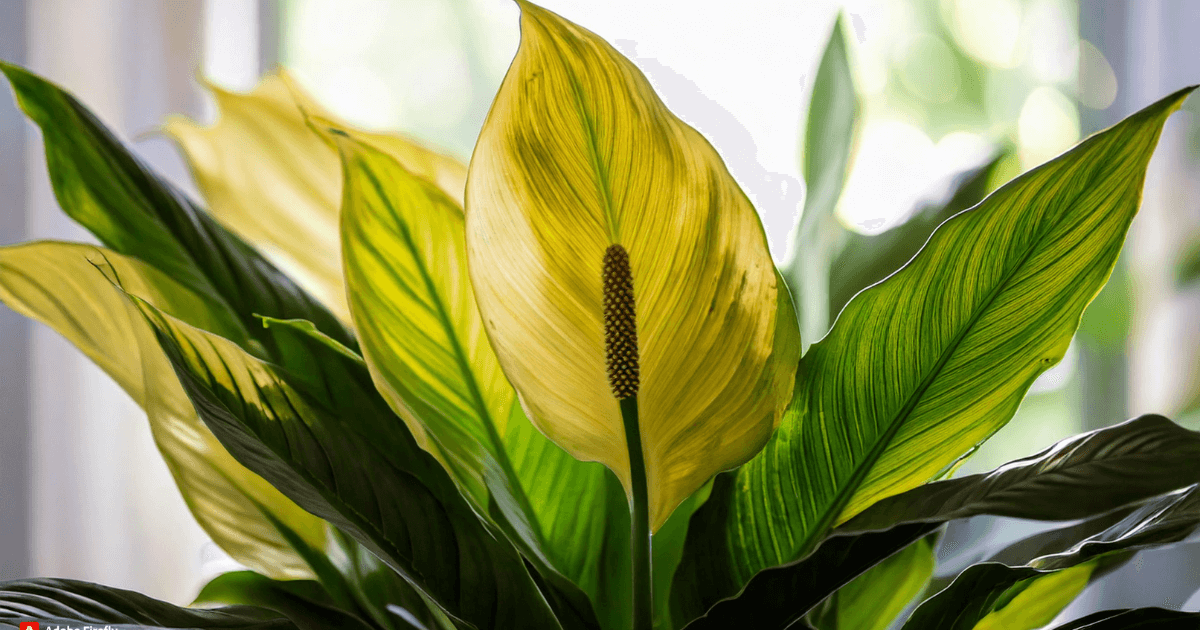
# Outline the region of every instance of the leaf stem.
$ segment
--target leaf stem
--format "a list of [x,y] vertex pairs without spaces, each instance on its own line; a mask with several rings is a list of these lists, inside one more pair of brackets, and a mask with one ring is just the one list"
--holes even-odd
[[619,400],[629,456],[632,491],[631,516],[631,545],[633,604],[633,630],[652,630],[653,604],[651,562],[651,537],[649,524],[648,495],[645,464],[640,434],[637,399],[635,395]]

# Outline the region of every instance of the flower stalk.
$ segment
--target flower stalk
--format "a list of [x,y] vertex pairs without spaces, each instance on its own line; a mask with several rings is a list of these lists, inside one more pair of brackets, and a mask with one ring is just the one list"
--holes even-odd
[[640,383],[635,304],[628,252],[619,243],[608,247],[604,255],[603,268],[605,343],[608,380],[614,397],[618,399],[624,428],[632,483],[631,524],[631,543],[633,630],[648,630],[652,629],[651,535],[646,471],[638,415],[637,393]]

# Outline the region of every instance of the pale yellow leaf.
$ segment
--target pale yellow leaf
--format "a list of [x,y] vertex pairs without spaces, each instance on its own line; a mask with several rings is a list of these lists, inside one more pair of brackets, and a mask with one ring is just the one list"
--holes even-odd
[[674,508],[713,475],[748,460],[765,443],[789,398],[799,345],[790,298],[776,273],[757,214],[706,139],[667,110],[639,70],[601,38],[541,8],[522,2],[522,43],[482,131],[471,164],[466,197],[467,242],[470,272],[484,323],[501,365],[540,431],[580,459],[603,462],[630,488],[630,474],[622,420],[606,376],[601,267],[606,247],[619,243],[630,253],[640,352],[641,387],[638,397],[653,529],[663,524]]
[[325,522],[300,508],[264,480],[235,461],[198,417],[145,319],[113,283],[118,280],[124,289],[196,326],[248,345],[245,329],[229,315],[226,307],[195,293],[149,265],[102,248],[74,243],[41,242],[0,248],[0,299],[14,310],[54,328],[104,370],[147,412],[153,437],[190,510],[207,534],[238,562],[275,579],[312,579],[312,571],[261,513],[264,508],[317,549],[325,546]]
[[[332,117],[283,70],[265,77],[253,91],[242,95],[209,85],[221,115],[212,126],[204,126],[179,115],[167,119],[163,130],[179,143],[211,213],[222,223],[257,246],[346,322],[350,320],[342,274],[338,223],[342,177],[337,150],[307,125],[305,115],[326,118]],[[431,151],[412,139],[396,134],[372,133],[363,136],[375,146],[393,156],[408,169],[434,183],[461,203],[466,173],[465,167],[453,158]]]

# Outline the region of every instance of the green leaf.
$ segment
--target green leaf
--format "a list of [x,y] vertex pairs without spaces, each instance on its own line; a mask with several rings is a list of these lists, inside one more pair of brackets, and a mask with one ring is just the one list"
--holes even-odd
[[[301,558],[308,564],[316,578],[316,582],[324,591],[332,602],[344,610],[359,613],[357,602],[354,597],[352,589],[344,577],[334,565],[323,548],[313,546],[285,523],[281,521],[268,511],[263,509],[263,516],[270,522]],[[269,581],[269,577],[261,576]]]
[[[696,597],[697,589],[680,589],[683,584],[677,578],[672,595],[672,617],[678,625],[681,620],[690,620],[685,630],[720,630],[748,625],[760,630],[782,630],[790,628],[826,598],[877,564],[938,529],[940,524],[914,523],[901,525],[887,531],[844,536],[836,535],[824,540],[811,554],[793,563],[764,570],[755,575],[735,597],[718,601],[698,617],[689,611],[698,609],[702,602],[688,601],[687,596]],[[731,477],[722,476],[714,484],[714,497]],[[685,565],[681,565],[681,571],[690,558],[685,554]],[[713,572],[714,577],[722,577],[720,573]]]
[[559,572],[582,589],[601,612],[606,629],[627,626],[632,616],[626,608],[631,587],[628,563],[629,518],[627,501],[616,477],[601,464],[578,461],[541,434],[527,419],[488,342],[467,273],[463,211],[457,202],[429,182],[408,172],[396,159],[342,130],[331,133],[343,157],[345,179],[342,218],[343,249],[351,309],[370,371],[388,403],[416,435],[426,436],[421,446],[444,462],[479,513],[489,513],[488,496],[495,500],[507,528],[543,573]]
[[[312,322],[302,319],[290,319],[286,320],[263,316],[259,316],[263,327],[269,329],[273,327],[283,327],[291,329],[296,334],[312,338],[339,354],[366,369],[366,362],[356,351],[344,345],[340,342],[319,330]],[[307,373],[311,373],[320,368],[320,365],[310,365],[310,369],[302,370]],[[289,345],[279,349],[281,353],[285,353],[293,347]],[[285,354],[284,364],[291,367],[292,363]]]
[[1086,539],[1068,551],[1040,557],[1029,563],[1032,567],[1043,569],[1060,569],[1076,565],[1094,558],[1120,551],[1137,550],[1167,545],[1183,541],[1200,527],[1200,485],[1194,485],[1187,489],[1165,495],[1141,507],[1119,522],[1100,533]]
[[[393,630],[405,630],[409,618],[429,630],[453,630],[453,624],[438,607],[353,538],[340,531],[334,531],[330,558],[352,588],[357,601],[377,625]],[[402,608],[406,614],[399,616],[391,610],[392,606]]]
[[234,606],[211,610],[199,610],[178,607],[135,592],[74,580],[46,578],[0,582],[0,628],[17,629],[20,621],[35,621],[46,627],[52,624],[72,625],[89,624],[115,625],[125,629],[187,628],[192,629],[269,630],[300,630],[297,626],[270,610],[248,606]]
[[[264,317],[263,322],[273,333],[276,346],[289,366],[301,368],[298,372],[288,371],[293,382],[301,383],[328,401],[331,408],[344,408],[346,403],[336,402],[345,395],[370,396],[379,413],[386,414],[384,403],[375,390],[366,362],[361,356],[320,332],[309,322],[302,320],[283,321]],[[379,598],[398,594],[410,612],[415,611],[428,624],[435,625],[441,621],[436,610],[421,611],[422,604],[429,608],[426,596],[414,598],[410,588],[394,583],[370,568],[371,563],[363,551],[350,548],[342,541],[342,551],[353,559],[348,566],[343,562],[342,573],[351,581],[366,579],[374,581],[373,589],[354,588],[359,603],[377,623],[386,624],[393,615],[387,609],[387,604],[394,603]],[[538,584],[547,594],[554,608],[566,617],[560,620],[566,625],[568,617],[578,625],[589,627],[595,624],[595,614],[585,592],[546,563],[545,558],[533,554],[541,550],[534,550],[528,558],[547,581]],[[543,457],[533,463],[540,465],[542,485],[563,484],[562,476],[554,477],[546,464],[553,460]],[[502,515],[496,520],[510,540],[520,544],[521,540],[513,531],[507,520]],[[400,431],[407,431],[399,417],[391,416],[388,424]],[[610,485],[610,498],[623,495]],[[623,579],[623,574],[617,573],[611,577],[616,581]],[[606,559],[611,561],[615,552],[609,550]],[[617,562],[627,554],[616,556]],[[616,527],[610,522],[607,527]]]
[[817,70],[809,106],[801,158],[806,187],[806,194],[801,216],[790,238],[788,257],[781,271],[797,304],[803,338],[812,342],[828,331],[830,265],[845,236],[834,215],[849,171],[861,121],[861,103],[855,89],[845,37],[844,15],[838,14]]
[[833,527],[878,501],[928,482],[1006,424],[1036,377],[1063,357],[1083,310],[1109,275],[1139,201],[1147,164],[1165,120],[1193,89],[1187,87],[1088,139],[1058,158],[1015,179],[974,208],[940,225],[921,252],[900,271],[856,296],[843,311],[833,329],[804,356],[797,371],[794,397],[779,427],[762,452],[738,470],[726,493],[714,494],[693,519],[689,536],[709,557],[704,575],[680,569],[672,596],[690,588],[694,615],[735,592],[760,570],[801,558]]
[[[1200,434],[1181,428],[1160,416],[1148,415],[1105,429],[1066,439],[1039,455],[1009,463],[990,473],[927,484],[878,503],[833,531],[834,537],[823,545],[849,545],[838,538],[879,531],[878,543],[859,543],[851,560],[839,559],[837,569],[871,567],[896,551],[895,541],[907,542],[894,528],[899,525],[924,524],[933,529],[948,520],[986,514],[1028,518],[1069,519],[1092,517],[1082,523],[1038,534],[1012,544],[994,555],[990,560],[1019,565],[1039,556],[1064,551],[1076,543],[1110,529],[1136,510],[1126,506],[1196,482],[1196,452]],[[824,546],[806,560],[759,573],[738,596],[719,605],[729,618],[750,614],[787,620],[806,612],[796,600],[772,601],[771,591],[792,592],[794,582],[808,574],[827,575],[828,569],[818,564],[828,551]],[[720,576],[721,555],[692,548],[686,575]],[[805,589],[812,596],[824,597],[840,586],[839,577]],[[672,603],[694,611],[704,604],[681,599]],[[733,475],[724,475],[716,485],[716,494],[725,491]],[[706,584],[710,591],[731,590],[736,585]],[[704,591],[693,586],[681,592],[694,597]],[[779,611],[767,611],[774,605],[783,606]],[[718,569],[703,565],[714,562]]]
[[824,613],[813,625],[819,630],[886,630],[912,600],[924,591],[931,578],[935,564],[934,544],[930,537],[926,537],[876,565],[833,594],[824,604]]
[[202,329],[245,343],[250,338],[240,322],[211,295],[196,293],[142,261],[90,245],[44,242],[0,248],[0,300],[21,314],[47,324],[86,354],[146,411],[153,438],[193,516],[213,541],[240,563],[275,579],[312,578],[310,566],[271,522],[274,518],[310,546],[322,548],[325,538],[325,524],[283,496],[279,491],[231,457],[198,417],[145,320],[112,283],[113,277],[160,309]]
[[[251,356],[227,340],[188,326],[133,298],[158,333],[158,339],[206,424],[233,455],[299,504],[354,537],[454,618],[479,628],[561,627],[527,572],[515,549],[480,521],[439,464],[420,448],[378,395],[349,378],[323,390],[309,386],[301,379],[289,381],[287,372]],[[347,373],[354,361],[312,340],[310,352],[326,351],[329,363],[341,362]]]
[[64,90],[18,66],[0,62],[0,69],[10,81],[22,110],[41,127],[52,185],[62,209],[113,251],[143,260],[198,294],[211,296],[227,305],[257,340],[270,344],[255,318],[255,314],[312,320],[319,328],[348,346],[354,346],[353,337],[324,306],[317,302],[246,243],[213,220],[173,186],[142,164],[88,109]]
[[1146,415],[1115,426],[1071,437],[1036,455],[1011,462],[992,472],[934,482],[880,501],[838,528],[842,531],[864,531],[888,528],[900,522],[943,521],[984,514],[1042,520],[1069,520],[1088,517],[1191,484],[1200,482],[1200,433],[1183,428],[1159,415]]
[[[996,562],[1012,566],[1024,565],[1039,557],[1066,551],[1081,541],[1103,532],[1127,517],[1141,506],[1133,505],[1108,512],[1071,525],[1043,531],[1016,541],[986,557],[985,562]],[[940,586],[948,586],[949,580]]]
[[861,120],[861,102],[855,89],[845,37],[845,16],[839,12],[817,70],[809,106],[801,160],[806,187],[804,208],[797,230],[797,235],[803,235],[832,219],[849,170]]
[[1178,543],[1200,528],[1200,485],[1185,490],[1165,495],[1137,510],[1115,525],[1079,543],[1067,551],[1034,559],[1028,566],[1014,567],[996,563],[985,563],[972,566],[957,577],[951,585],[922,604],[904,626],[905,630],[1032,630],[1048,623],[1086,586],[1093,573],[1104,570],[1107,565],[1128,559],[1128,552]]
[[[668,521],[652,536],[652,589],[654,600],[654,627],[658,630],[669,630],[684,625],[672,619],[670,605],[670,592],[675,573],[682,560],[689,521],[694,513],[708,498],[712,489],[711,481],[684,501],[672,514]],[[607,570],[622,571],[626,564],[619,567],[611,566]],[[624,557],[620,562],[627,563],[629,557]]]
[[985,563],[968,567],[950,586],[920,605],[904,626],[905,630],[1032,630],[1048,624],[1083,590],[1096,567],[1094,563],[1083,564],[1060,572],[1046,572],[1027,567],[1009,567],[1001,564]]
[[960,173],[952,184],[953,191],[944,203],[923,205],[913,210],[905,221],[890,229],[875,235],[848,233],[844,243],[830,268],[829,279],[829,316],[832,320],[858,292],[882,280],[903,266],[918,252],[938,226],[952,216],[975,205],[987,195],[991,178],[1006,157],[1006,153],[999,153],[982,165]]
[[319,583],[305,580],[297,581],[277,581],[252,571],[237,571],[219,575],[204,586],[192,606],[217,604],[234,605],[252,605],[276,611],[293,622],[299,630],[326,630],[333,628],[352,630],[371,630],[371,627],[355,616],[337,608]]

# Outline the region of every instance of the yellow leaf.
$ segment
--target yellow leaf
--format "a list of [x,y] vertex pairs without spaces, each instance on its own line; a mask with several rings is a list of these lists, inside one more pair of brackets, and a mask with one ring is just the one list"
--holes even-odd
[[481,314],[501,365],[538,429],[579,459],[602,462],[616,473],[629,492],[631,480],[621,415],[606,378],[602,270],[605,248],[618,243],[628,251],[632,269],[641,376],[638,399],[652,526],[656,530],[678,504],[715,473],[744,463],[765,443],[788,400],[800,348],[789,296],[775,270],[757,214],[707,140],[668,111],[639,70],[599,37],[539,7],[522,1],[522,43],[484,126],[472,160],[466,195],[469,268]]
[[[163,129],[180,144],[211,213],[222,223],[264,251],[275,262],[295,276],[299,282],[346,322],[350,320],[343,281],[338,226],[342,179],[338,151],[306,124],[305,115],[330,118],[323,108],[301,90],[284,70],[264,78],[252,92],[240,95],[208,84],[221,113],[215,124],[207,128],[181,116],[169,117]],[[433,182],[461,203],[467,169],[458,161],[425,148],[413,140],[394,134],[363,134],[375,146],[390,154],[409,170]]]
[[119,281],[125,289],[196,326],[244,344],[250,343],[242,326],[228,314],[227,308],[193,292],[148,264],[98,247],[69,243],[42,242],[0,248],[0,299],[16,311],[50,326],[81,350],[116,381],[148,414],[152,435],[191,512],[209,536],[238,562],[275,579],[312,579],[312,571],[259,510],[267,510],[314,547],[325,548],[325,523],[294,504],[259,476],[242,467],[199,419],[144,317],[111,282]]

